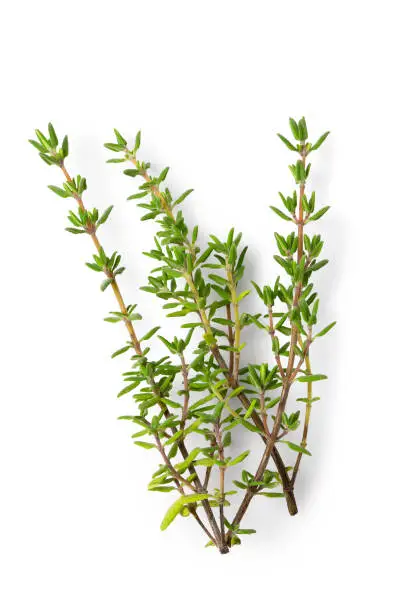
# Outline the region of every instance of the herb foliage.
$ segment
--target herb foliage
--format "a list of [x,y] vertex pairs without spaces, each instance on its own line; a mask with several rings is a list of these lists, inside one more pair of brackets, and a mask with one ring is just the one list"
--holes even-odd
[[[163,304],[164,316],[180,318],[180,336],[172,338],[166,337],[158,324],[147,330],[139,322],[142,318],[135,304],[125,303],[117,278],[125,271],[119,252],[106,253],[99,239],[99,229],[108,222],[113,206],[103,211],[86,207],[83,198],[88,184],[83,176],[72,177],[65,166],[69,150],[67,135],[60,144],[53,126],[49,123],[47,135],[36,129],[36,140],[30,140],[44,162],[61,170],[64,177],[63,185],[49,185],[50,189],[61,198],[74,200],[73,210],[69,210],[67,231],[73,234],[88,234],[96,251],[86,266],[102,276],[101,291],[111,288],[117,303],[117,310],[111,311],[105,320],[111,324],[122,323],[127,331],[127,341],[112,354],[113,359],[126,353],[130,361],[119,396],[131,394],[135,403],[135,414],[121,417],[135,425],[134,444],[145,450],[156,449],[160,462],[148,486],[149,491],[167,493],[176,496],[163,519],[160,529],[165,530],[178,516],[192,517],[206,534],[208,542],[224,553],[256,530],[241,527],[245,514],[254,497],[284,498],[291,516],[297,513],[294,488],[303,455],[310,455],[307,440],[312,407],[319,398],[313,396],[313,384],[327,377],[312,370],[310,355],[311,344],[331,330],[335,323],[318,325],[319,299],[312,282],[315,274],[329,262],[320,256],[324,245],[320,234],[314,234],[314,225],[330,208],[318,205],[315,192],[307,193],[306,186],[311,170],[309,156],[323,144],[329,132],[310,143],[305,119],[290,119],[291,140],[280,134],[279,138],[297,158],[289,167],[296,186],[292,194],[279,193],[280,203],[270,207],[277,216],[292,225],[287,235],[275,233],[277,252],[275,259],[282,273],[271,285],[251,284],[259,297],[259,313],[245,312],[245,299],[251,290],[244,278],[247,247],[242,246],[242,235],[232,228],[226,237],[211,236],[207,244],[200,245],[198,226],[188,228],[181,207],[192,189],[174,197],[165,184],[169,168],[164,168],[156,177],[150,173],[150,164],[140,158],[141,135],[139,131],[132,145],[115,129],[115,141],[104,146],[116,155],[107,162],[125,164],[124,175],[136,179],[135,193],[128,197],[142,209],[141,221],[154,221],[157,225],[153,248],[144,255],[152,259],[154,266],[142,290],[155,295]],[[260,458],[255,474],[245,469],[248,450],[236,456],[229,450],[233,436],[239,436],[244,428],[260,439]],[[247,339],[258,328],[262,331],[271,351],[269,363],[246,363],[243,333]],[[288,398],[295,382],[305,384],[306,396],[297,398],[301,409],[288,413]],[[230,495],[243,495],[234,516],[227,518]],[[285,465],[279,448],[284,443],[293,453],[293,467]],[[161,343],[163,354],[158,360],[149,357],[151,340]],[[240,478],[230,482],[228,469],[239,464],[242,468]],[[300,429],[302,433],[296,443],[293,433]],[[195,357],[188,361],[187,351]],[[307,225],[312,233],[304,233]]]

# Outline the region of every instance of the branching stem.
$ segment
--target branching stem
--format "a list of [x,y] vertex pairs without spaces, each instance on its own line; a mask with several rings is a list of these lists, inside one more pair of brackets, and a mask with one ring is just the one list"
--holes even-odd
[[[210,322],[204,309],[199,307],[199,295],[191,274],[187,273],[185,275],[186,281],[193,295],[194,300],[198,308],[198,314],[203,325],[205,333],[212,339],[210,348],[218,364],[225,372],[226,378],[232,388],[237,388],[239,382],[229,373],[230,369],[225,362],[222,356],[215,338],[213,337]],[[297,513],[297,507],[291,483],[284,463],[277,448],[273,447],[271,455],[281,478],[289,512],[292,516]],[[168,206],[163,195],[157,187],[153,186],[152,191],[156,197],[158,197],[162,203],[164,212],[175,222],[175,219],[172,211]],[[263,426],[262,421],[258,414],[254,411],[252,415],[252,419],[257,427],[262,430]],[[244,407],[248,409],[250,402],[242,392],[238,397]],[[195,251],[189,240],[186,240],[186,245],[194,260],[195,255]],[[146,171],[142,176],[146,182],[151,182],[151,177]],[[135,156],[130,156],[129,159],[137,168],[137,161]]]
[[[116,279],[112,279],[111,286],[119,306],[120,310],[124,316],[124,321],[128,332],[131,339],[132,345],[137,355],[142,356],[142,349],[132,323],[128,318],[128,312]],[[214,539],[219,547],[221,544],[221,534],[210,505],[207,500],[203,500],[202,504],[214,534]],[[204,491],[197,473],[193,465],[189,465],[189,469],[190,473],[194,474],[196,480],[198,490]],[[92,240],[99,255],[102,248],[95,231],[91,235]],[[184,459],[189,455],[183,440],[178,442],[178,446]],[[63,163],[61,163],[61,169],[68,183],[72,181],[71,177]],[[74,196],[80,209],[86,211],[82,198],[76,194]],[[166,406],[162,403],[161,406],[167,415],[169,414]]]

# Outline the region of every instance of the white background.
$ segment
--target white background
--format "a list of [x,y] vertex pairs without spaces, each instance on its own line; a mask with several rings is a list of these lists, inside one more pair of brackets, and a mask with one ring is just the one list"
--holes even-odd
[[[1,242],[2,255],[1,340],[2,365],[0,446],[1,464],[1,607],[4,612],[128,612],[141,609],[284,609],[312,611],[405,609],[406,533],[406,274],[407,161],[406,24],[403,2],[261,2],[84,2],[46,2],[9,2],[2,19]],[[122,176],[117,166],[106,166],[103,146],[115,126],[131,139],[140,127],[143,131],[143,155],[152,161],[154,170],[171,165],[170,184],[175,192],[195,187],[185,213],[190,223],[200,220],[203,237],[214,230],[223,236],[232,224],[242,230],[250,251],[247,272],[261,283],[275,278],[273,231],[287,229],[267,208],[292,184],[287,168],[292,156],[275,136],[277,130],[288,134],[287,117],[306,115],[313,137],[331,129],[329,141],[314,157],[313,184],[322,203],[333,207],[320,224],[331,264],[318,275],[324,321],[339,320],[336,330],[313,349],[314,370],[327,373],[330,380],[319,385],[320,405],[316,405],[309,439],[313,456],[303,462],[297,492],[300,515],[290,519],[279,500],[259,500],[248,513],[245,525],[259,530],[225,557],[203,547],[204,541],[194,523],[179,519],[163,534],[158,527],[171,498],[145,491],[157,457],[131,445],[131,427],[115,417],[133,410],[131,399],[115,400],[126,361],[110,361],[109,354],[124,342],[124,330],[102,322],[114,303],[109,292],[99,293],[99,277],[84,267],[92,251],[90,240],[64,233],[67,202],[54,196],[45,185],[59,182],[58,170],[42,163],[27,142],[36,126],[43,130],[51,119],[59,133],[71,136],[70,169],[88,177],[87,203],[102,208],[115,203],[111,224],[100,233],[107,250],[121,249],[128,269],[122,283],[126,302],[137,301],[145,317],[139,328],[146,331],[161,317],[160,307],[139,291],[151,264],[140,253],[152,245],[152,224],[139,224],[139,211],[124,199],[135,190],[135,181]],[[250,345],[257,358],[267,357],[259,336],[259,346]],[[247,309],[257,308],[251,296]]]

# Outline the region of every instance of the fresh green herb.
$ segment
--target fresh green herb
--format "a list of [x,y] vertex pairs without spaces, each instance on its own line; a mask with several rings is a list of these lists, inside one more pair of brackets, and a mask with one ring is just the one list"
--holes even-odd
[[[103,211],[87,208],[82,197],[88,185],[83,176],[72,177],[65,166],[69,151],[67,136],[60,144],[54,127],[49,123],[47,135],[36,129],[36,140],[29,140],[45,163],[59,168],[64,179],[61,185],[49,185],[50,189],[61,198],[75,200],[76,208],[69,211],[67,231],[73,234],[89,234],[96,252],[86,266],[102,275],[101,291],[111,288],[118,307],[104,319],[110,323],[122,323],[127,331],[126,343],[111,355],[130,357],[130,364],[123,376],[124,385],[118,395],[131,394],[135,404],[135,414],[122,417],[136,427],[134,444],[140,448],[159,452],[159,464],[148,486],[150,491],[176,495],[162,521],[161,530],[166,529],[177,516],[192,516],[214,547],[224,554],[241,541],[240,536],[255,533],[253,529],[240,527],[252,499],[259,495],[271,498],[284,497],[290,514],[297,514],[294,488],[303,455],[310,455],[307,443],[312,404],[320,398],[313,397],[313,383],[326,379],[325,375],[312,372],[310,357],[311,344],[331,330],[335,323],[318,326],[319,301],[311,279],[328,262],[320,257],[324,244],[319,234],[307,235],[304,230],[324,215],[330,207],[317,205],[315,192],[307,193],[306,186],[312,168],[307,158],[327,139],[328,131],[313,143],[309,142],[306,120],[290,120],[291,139],[279,134],[280,139],[298,158],[289,167],[297,188],[289,195],[279,194],[280,202],[270,205],[281,226],[282,220],[291,224],[289,234],[274,232],[278,251],[275,259],[285,277],[263,287],[251,281],[261,303],[260,313],[249,313],[244,310],[249,289],[244,283],[246,247],[242,245],[242,235],[232,228],[226,237],[211,236],[207,244],[200,245],[199,226],[189,229],[180,206],[192,192],[191,188],[175,198],[164,184],[170,168],[165,168],[156,176],[150,173],[150,164],[140,159],[141,133],[137,133],[133,146],[115,129],[115,141],[104,146],[116,155],[107,162],[128,164],[123,174],[138,181],[136,192],[129,196],[143,211],[142,221],[154,220],[158,227],[153,248],[144,255],[154,260],[154,267],[143,289],[161,300],[165,316],[181,318],[181,336],[168,339],[160,324],[137,332],[136,323],[142,319],[134,304],[125,303],[117,278],[125,271],[119,252],[106,253],[99,239],[99,228],[109,220],[113,206]],[[237,453],[228,449],[245,429],[260,440],[261,457],[254,474],[243,468],[240,480],[232,480],[233,489],[228,487],[230,473],[246,464],[249,451]],[[264,333],[272,351],[269,363],[247,363],[244,337]],[[294,384],[306,384],[306,397],[297,398],[303,408],[293,413],[288,412],[288,401]],[[231,521],[227,517],[230,497],[238,492],[243,496]],[[282,442],[295,461],[292,469],[279,454]],[[161,358],[151,360],[149,352],[152,341],[163,350]],[[294,439],[299,428],[303,430],[299,444]]]

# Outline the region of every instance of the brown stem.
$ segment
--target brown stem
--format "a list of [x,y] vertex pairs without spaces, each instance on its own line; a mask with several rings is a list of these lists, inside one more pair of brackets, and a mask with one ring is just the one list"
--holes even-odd
[[[269,452],[276,466],[283,484],[283,488],[289,512],[292,516],[298,512],[292,486],[283,461],[278,450],[273,445]],[[228,373],[229,370],[220,352],[216,340],[210,348],[220,367]],[[169,208],[162,194],[158,188],[154,186],[152,190],[155,195],[161,199],[164,211],[170,218],[174,220],[173,212]],[[204,309],[199,309],[198,313],[206,333],[212,334],[210,323]],[[194,300],[198,306],[199,297],[191,275],[186,275],[186,280],[194,296]],[[262,429],[263,425],[259,415],[254,411],[252,414],[252,418],[257,427]],[[242,393],[237,396],[243,405],[248,408],[250,403],[247,397]],[[234,377],[226,375],[227,380],[234,389],[238,386],[238,380],[234,380]],[[147,183],[151,181],[151,178],[146,171],[143,176]],[[190,252],[194,256],[196,252],[192,253],[192,246],[189,241],[187,245]],[[129,160],[135,165],[137,165],[136,158],[132,157]]]
[[[195,492],[198,490],[187,480],[183,478],[179,472],[175,469],[166,453],[158,435],[155,435],[156,444],[165,464],[168,468],[174,479],[178,490],[181,495],[186,495],[182,486],[183,484],[191,489]],[[202,521],[193,507],[190,507],[190,511],[192,515],[210,539],[220,550],[223,554],[225,545],[225,533],[222,537],[218,537],[217,530],[212,535],[210,532]]]
[[[216,545],[221,549],[221,534],[212,509],[207,499],[202,500],[202,505],[207,516],[210,525],[213,530]],[[207,487],[203,486],[196,470],[192,463],[188,467],[190,474],[194,475],[194,481],[196,484],[197,491],[201,493],[207,492]],[[178,447],[184,459],[188,458],[188,453],[183,439],[181,437],[177,442]],[[166,417],[170,416],[167,406],[161,403],[159,403]],[[174,428],[171,428],[174,435],[178,431]]]
[[[285,465],[279,453],[278,449],[274,448],[271,454],[273,460],[277,468],[282,481],[286,500],[289,512],[292,516],[297,513],[297,507],[292,486],[289,479]],[[237,388],[239,384],[238,380],[228,374],[229,370],[225,361],[220,352],[217,342],[215,340],[211,347],[211,351],[219,366],[225,373],[226,380],[231,388]],[[211,334],[211,328],[210,323],[204,310],[199,308],[198,313],[206,333]],[[186,279],[193,294],[195,301],[198,306],[199,300],[198,293],[191,276],[187,276]],[[263,426],[262,421],[256,411],[253,411],[251,417],[257,427],[262,430]],[[237,397],[245,408],[248,409],[250,402],[244,393],[240,393]]]
[[[271,451],[271,455],[280,476],[287,505],[290,515],[295,515],[298,511],[292,485],[284,463],[277,448],[273,447]],[[227,366],[219,350],[218,346],[212,348],[212,353],[218,364],[221,369],[227,372]],[[243,407],[247,410],[252,402],[242,391],[237,397]],[[255,425],[261,430],[263,430],[263,423],[258,413],[254,410],[252,413],[251,417]],[[229,383],[233,389],[239,385],[235,383],[230,378]],[[267,444],[267,439],[262,437],[263,441]]]
[[[220,552],[223,553],[230,551],[227,546],[227,550],[222,550],[221,534],[210,505],[207,500],[203,500],[202,504],[206,511],[208,518],[213,529],[216,540],[220,543]],[[175,219],[172,211],[169,207],[163,195],[157,186],[153,186],[152,191],[156,197],[157,197],[161,200],[164,212],[174,221]],[[194,260],[195,256],[195,249],[188,240],[187,242],[187,246]],[[142,175],[146,182],[150,182],[152,179],[146,171]],[[135,165],[137,164],[136,159],[134,156],[130,157],[130,161]],[[204,318],[208,323],[208,320],[204,312]],[[191,466],[195,473],[195,468]]]
[[[281,426],[282,416],[285,410],[288,396],[291,387],[298,333],[298,329],[296,324],[292,321],[291,330],[291,336],[288,360],[281,396],[272,431],[256,473],[255,480],[261,480],[268,464],[270,453],[276,442]],[[303,214],[303,198],[305,191],[305,184],[301,183],[299,189],[299,196],[297,222],[298,234],[298,239],[297,262],[300,263],[303,255],[303,227],[304,223]],[[239,525],[253,497],[257,492],[255,488],[249,488],[241,504],[233,521],[233,524]],[[292,308],[294,309],[298,307],[302,289],[302,283],[300,280],[296,285],[293,299]],[[306,153],[303,146],[301,154],[301,162],[305,168]],[[230,531],[226,539],[230,540],[231,535]],[[290,486],[293,487],[293,484],[290,480]]]
[[[293,515],[297,513],[297,507],[292,487],[288,477],[285,465],[279,453],[278,449],[273,448],[271,455],[276,466],[282,481],[289,513]],[[220,367],[226,370],[230,371],[231,365],[231,355],[230,358],[230,368],[227,367],[218,348],[216,341],[211,348],[211,349]],[[153,187],[152,190],[155,195],[160,198],[163,204],[163,209],[170,218],[174,220],[174,216],[172,212],[168,207],[166,202],[158,187]],[[206,332],[211,334],[211,327],[204,310],[200,309],[198,313]],[[196,304],[198,304],[199,297],[192,278],[187,277],[186,279],[193,293]],[[262,422],[258,415],[254,411],[252,418],[259,429],[262,429]],[[244,394],[239,394],[239,398],[244,407],[248,408],[250,403]],[[146,182],[150,182],[151,178],[146,171],[143,176]],[[130,160],[136,167],[137,163],[135,156],[130,156]],[[211,471],[207,469],[206,476],[206,482],[208,483]],[[188,241],[187,245],[191,253],[192,251],[192,245]],[[230,376],[226,376],[227,380],[232,380],[233,377],[230,373]],[[235,389],[238,385],[238,381],[235,381]],[[193,257],[196,254],[192,252]],[[234,362],[232,355],[232,364]]]
[[[121,311],[125,317],[124,320],[127,330],[131,339],[132,345],[137,355],[142,356],[142,351],[141,346],[131,321],[127,319],[128,313],[127,309],[116,280],[112,279],[111,286]],[[203,500],[202,504],[214,533],[215,540],[218,544],[221,540],[221,535],[211,507],[207,500]],[[95,230],[90,234],[98,254],[101,249],[101,245],[96,235]],[[189,472],[195,475],[195,481],[202,492],[203,488],[194,466],[190,465]],[[183,439],[178,444],[179,449],[184,459],[188,457],[188,452],[186,448]],[[84,212],[86,209],[82,199],[79,195],[74,195],[78,205]],[[72,179],[62,162],[61,169],[67,181],[71,182]],[[163,404],[159,405],[169,414],[167,407]]]
[[[220,498],[219,510],[220,516],[221,541],[223,546],[226,546],[225,534],[224,511],[224,501],[225,479],[225,467],[220,465],[219,470],[219,476]],[[217,422],[214,427],[215,439],[218,449],[219,457],[220,461],[224,462],[224,449],[222,441],[222,437],[219,422]]]
[[211,474],[211,466],[208,466],[206,469],[203,485],[206,490],[208,487],[209,482]]
[[[261,480],[266,469],[268,463],[270,451],[272,450],[279,434],[283,414],[285,410],[287,401],[293,378],[295,354],[295,350],[297,343],[298,329],[294,321],[291,327],[291,339],[287,366],[282,389],[281,397],[275,419],[273,428],[257,471],[255,476],[255,480]],[[303,213],[303,198],[305,191],[305,184],[301,182],[299,190],[299,196],[297,220],[298,236],[297,262],[300,263],[303,255],[303,228],[304,224]],[[249,488],[240,506],[234,519],[233,524],[239,524],[243,517],[256,490]],[[295,308],[298,306],[302,289],[302,283],[301,281],[296,284],[292,307]],[[301,154],[301,162],[305,168],[306,151],[303,146]],[[291,489],[293,487],[293,481],[289,481]],[[231,534],[227,535],[230,539]]]
[[176,470],[172,464],[165,451],[160,439],[156,433],[155,438],[157,447],[163,459],[165,464],[169,470],[173,477],[177,485],[179,482],[180,491],[183,496],[184,492],[181,485],[183,485],[187,487],[196,493],[197,489]]
[[190,507],[190,512],[200,526],[209,538],[213,543],[215,545],[217,545],[213,535],[212,535],[203,522],[199,516],[196,510],[192,507]]
[[[217,525],[214,514],[208,500],[203,500],[202,505],[207,516],[209,522],[214,531],[216,541],[220,542],[220,532]],[[188,465],[188,470],[194,477],[194,481],[197,486],[197,490],[201,493],[207,492],[207,485],[203,486],[196,470],[193,464]],[[177,441],[177,444],[183,458],[186,459],[189,453],[182,438]],[[170,413],[166,405],[159,401],[159,407],[163,410],[163,414],[168,418]],[[171,428],[172,433],[174,434],[178,431],[174,428]],[[156,385],[153,378],[152,385]]]
[[[276,442],[280,429],[282,416],[285,410],[287,400],[290,388],[290,383],[285,383],[282,389],[281,397],[271,434],[266,446],[254,478],[255,481],[261,481],[268,464],[271,452]],[[233,525],[240,525],[242,519],[245,514],[252,499],[259,489],[256,487],[250,487],[247,491],[235,516],[232,522]],[[229,530],[227,537],[227,542],[230,542],[232,534]]]
[[[132,322],[127,319],[128,312],[116,280],[112,279],[111,286],[119,306],[121,312],[124,316],[124,322],[132,342],[135,352],[140,356],[142,353],[141,345],[136,335]],[[99,253],[101,249],[101,245],[94,230],[90,235],[97,251]],[[82,198],[78,195],[74,195],[75,198],[80,209],[84,211],[86,210]],[[72,181],[71,177],[62,163],[61,168],[67,181]]]
[[[305,416],[303,432],[301,444],[303,448],[307,448],[307,441],[312,405],[312,389],[313,383],[309,381],[307,384],[307,399]],[[304,453],[298,453],[291,480],[292,485],[294,486],[298,473],[303,454]],[[311,369],[310,360],[307,352],[306,359],[306,370],[307,374],[311,374]]]

